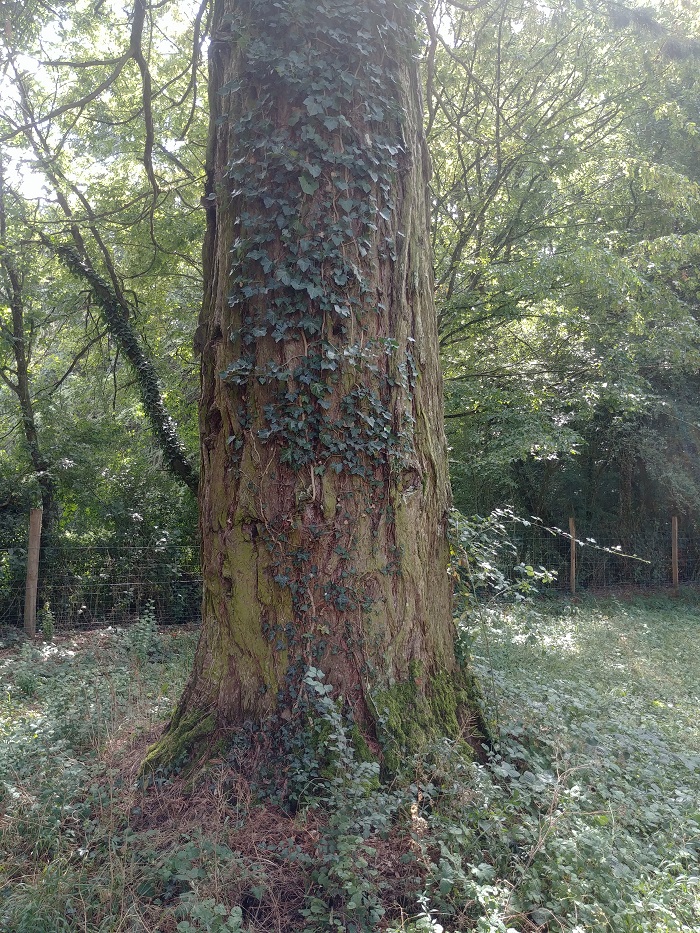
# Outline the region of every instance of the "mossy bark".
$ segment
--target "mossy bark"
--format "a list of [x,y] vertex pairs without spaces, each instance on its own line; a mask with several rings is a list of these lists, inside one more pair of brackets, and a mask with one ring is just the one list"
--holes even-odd
[[483,751],[482,744],[489,739],[488,731],[480,709],[478,691],[472,676],[464,670],[453,673],[440,671],[427,679],[420,665],[413,665],[406,680],[377,692],[373,698],[377,734],[382,747],[384,769],[391,774],[399,772],[406,758],[444,737],[461,744],[468,757],[481,757]]
[[210,740],[216,729],[216,719],[215,714],[191,710],[173,722],[162,738],[150,748],[142,764],[142,772],[146,774],[152,773],[162,767],[172,767],[182,762]]
[[211,129],[208,174],[208,232],[205,248],[206,293],[200,324],[202,359],[200,504],[204,585],[202,633],[192,675],[172,725],[177,730],[191,709],[211,711],[220,729],[292,714],[306,669],[317,668],[365,736],[377,736],[376,696],[402,695],[436,727],[456,732],[460,672],[454,655],[447,523],[450,499],[428,225],[427,176],[429,162],[423,134],[410,5],[406,2],[219,0],[215,9],[211,48]]

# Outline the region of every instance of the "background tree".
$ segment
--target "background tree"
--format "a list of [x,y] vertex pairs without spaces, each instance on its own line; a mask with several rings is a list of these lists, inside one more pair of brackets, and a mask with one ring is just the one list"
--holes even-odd
[[34,410],[30,372],[33,336],[35,329],[39,326],[40,314],[26,308],[25,282],[27,277],[27,264],[10,242],[11,221],[8,201],[13,200],[12,193],[6,185],[2,155],[0,151],[0,379],[16,398],[24,444],[40,496],[40,502],[44,512],[44,534],[48,535],[55,518],[55,485],[51,470],[52,466],[44,450]]
[[[36,274],[25,282],[25,301],[47,303],[53,314],[34,314],[32,337],[35,346],[32,399],[44,430],[56,444],[52,454],[57,494],[64,504],[61,534],[80,538],[87,530],[84,515],[103,516],[97,497],[101,474],[127,448],[164,495],[170,481],[158,478],[158,464],[169,466],[193,488],[197,485],[189,451],[196,450],[196,364],[191,350],[201,288],[200,253],[204,214],[199,203],[204,122],[197,92],[205,8],[159,7],[157,13],[140,3],[128,23],[119,7],[106,4],[99,19],[79,2],[55,10],[9,7],[2,43],[2,100],[0,132],[17,206],[10,245],[15,254],[18,239],[27,266],[54,278],[53,295]],[[144,516],[152,511],[146,498],[124,503],[120,511]],[[85,445],[86,428],[112,421],[111,436],[97,429],[91,450]],[[139,424],[144,417],[152,424],[156,445],[141,442]],[[192,528],[192,507],[170,512],[174,527],[183,519]],[[106,531],[100,520],[87,539],[95,541]],[[153,514],[146,527],[162,527],[162,520]]]
[[[92,292],[92,301],[142,393],[142,406],[164,455],[164,463],[195,491],[196,475],[165,402],[165,360],[153,361],[148,348],[149,325],[158,333],[164,305],[170,309],[178,301],[197,303],[201,289],[197,244],[201,233],[198,183],[198,128],[203,125],[197,103],[197,81],[204,6],[191,10],[192,21],[173,7],[161,12],[161,21],[138,0],[126,31],[115,8],[100,23],[78,3],[48,19],[45,12],[27,27],[26,13],[15,9],[5,34],[4,105],[0,121],[4,140],[35,192],[42,177],[45,183],[37,212],[27,211],[26,239],[37,238]],[[172,38],[164,36],[164,18]],[[157,312],[146,322],[148,310]],[[115,58],[113,48],[123,48]]]
[[[200,204],[205,122],[197,91],[200,69],[199,51],[206,22],[204,6],[160,5],[155,11],[142,5],[129,22],[119,5],[106,4],[97,18],[92,8],[76,1],[56,9],[9,6],[1,39],[0,135],[13,197],[7,252],[21,268],[28,343],[30,398],[44,454],[52,468],[39,474],[53,483],[56,518],[51,547],[43,551],[46,576],[56,583],[55,599],[65,600],[60,581],[85,572],[83,547],[101,547],[99,560],[112,561],[114,548],[131,548],[121,556],[125,574],[136,546],[151,546],[171,572],[178,573],[178,544],[192,544],[196,526],[195,507],[163,471],[170,466],[193,488],[196,483],[191,454],[197,449],[196,412],[197,380],[192,341],[201,294],[201,239],[205,216]],[[4,585],[10,599],[2,608],[3,621],[15,618],[18,600],[11,598],[22,582],[26,510],[37,473],[26,454],[14,396],[5,385],[0,393],[0,420],[7,481],[0,494],[8,529],[1,541]]]
[[672,507],[694,517],[693,412],[685,404],[697,364],[698,336],[692,273],[682,263],[693,255],[697,225],[697,185],[690,100],[697,94],[696,45],[683,39],[669,9],[653,20],[643,12],[564,4],[547,10],[510,2],[481,5],[470,12],[450,4],[441,9],[443,27],[433,34],[426,67],[434,101],[431,107],[431,148],[435,165],[434,223],[454,486],[458,507],[485,512],[507,500],[558,525],[573,511],[597,533],[613,529],[627,539],[666,520]]

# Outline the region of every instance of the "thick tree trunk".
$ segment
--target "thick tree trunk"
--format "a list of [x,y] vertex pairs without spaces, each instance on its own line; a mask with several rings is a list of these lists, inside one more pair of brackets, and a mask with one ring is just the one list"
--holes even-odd
[[[276,712],[288,720],[306,670],[320,671],[357,722],[372,730],[375,719],[392,720],[391,694],[413,699],[405,713],[426,728],[432,714],[454,732],[464,696],[453,688],[460,680],[454,655],[447,531],[450,498],[428,230],[427,171],[410,3],[387,0],[219,0],[211,45],[211,130],[208,237],[205,247],[206,294],[202,317],[201,479],[200,494],[204,585],[203,628],[191,679],[170,731],[191,732],[199,715],[210,713],[206,728],[261,721]],[[405,737],[412,729],[391,721]]]

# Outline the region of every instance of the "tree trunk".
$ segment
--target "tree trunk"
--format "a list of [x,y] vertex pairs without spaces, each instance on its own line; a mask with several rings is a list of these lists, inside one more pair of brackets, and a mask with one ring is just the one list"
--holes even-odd
[[[204,716],[207,729],[261,721],[276,713],[289,720],[306,671],[320,671],[355,722],[377,735],[377,719],[411,745],[435,723],[445,732],[457,732],[464,695],[454,652],[447,533],[450,498],[428,228],[427,182],[428,158],[422,131],[411,4],[381,0],[218,0],[211,44],[208,233],[204,252],[207,287],[200,326],[203,338],[200,422],[202,450],[200,497],[204,588],[202,633],[191,678],[169,734],[195,735]],[[411,722],[399,722],[397,696]]]
[[23,278],[8,244],[8,223],[6,213],[4,167],[0,153],[0,260],[1,290],[9,306],[11,314],[11,325],[2,329],[2,336],[11,345],[14,364],[12,376],[7,372],[0,372],[0,376],[7,386],[16,396],[21,414],[22,429],[29,458],[39,487],[43,512],[42,539],[42,549],[50,535],[57,516],[56,492],[49,459],[42,452],[32,400],[29,375],[30,349],[26,337],[27,330],[24,311],[23,288]]
[[145,351],[135,329],[129,319],[129,308],[123,296],[118,295],[111,283],[94,269],[80,238],[79,243],[83,248],[83,255],[74,247],[54,243],[43,235],[42,240],[59,258],[70,272],[84,279],[89,285],[101,311],[104,323],[131,366],[137,383],[142,403],[155,440],[163,454],[165,463],[171,474],[186,485],[192,494],[196,496],[198,491],[198,475],[178,435],[177,426],[167,409],[155,367]]

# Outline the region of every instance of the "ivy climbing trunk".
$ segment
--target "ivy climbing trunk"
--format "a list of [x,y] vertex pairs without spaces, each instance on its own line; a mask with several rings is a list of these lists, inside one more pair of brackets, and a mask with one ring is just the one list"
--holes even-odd
[[[381,0],[217,0],[211,45],[208,233],[204,252],[207,287],[200,326],[202,357],[200,504],[204,584],[203,629],[190,682],[170,727],[171,741],[277,714],[289,721],[306,672],[324,677],[355,722],[372,735],[390,728],[409,744],[440,718],[444,732],[458,730],[463,695],[454,653],[447,531],[450,502],[428,228],[427,179],[429,161],[422,132],[412,4]],[[400,694],[411,723],[400,723],[390,700]]]
[[130,321],[130,309],[123,296],[118,294],[112,284],[96,271],[88,257],[81,237],[77,240],[83,248],[81,254],[75,247],[52,243],[50,238],[42,236],[43,242],[63,263],[69,271],[87,282],[102,313],[103,320],[110,334],[131,365],[140,394],[145,413],[150,423],[153,435],[163,454],[166,466],[175,477],[186,485],[193,494],[198,495],[198,476],[178,435],[176,424],[168,412],[155,367],[145,351],[135,329]]
[[32,329],[26,320],[23,289],[24,277],[13,250],[9,246],[5,175],[2,155],[0,151],[0,300],[8,306],[10,312],[7,323],[0,324],[0,338],[10,345],[14,366],[0,369],[0,378],[16,397],[20,412],[22,430],[26,448],[40,494],[43,513],[42,532],[42,552],[50,536],[59,514],[55,484],[52,473],[52,463],[42,448],[33,404],[30,380],[31,336]]

